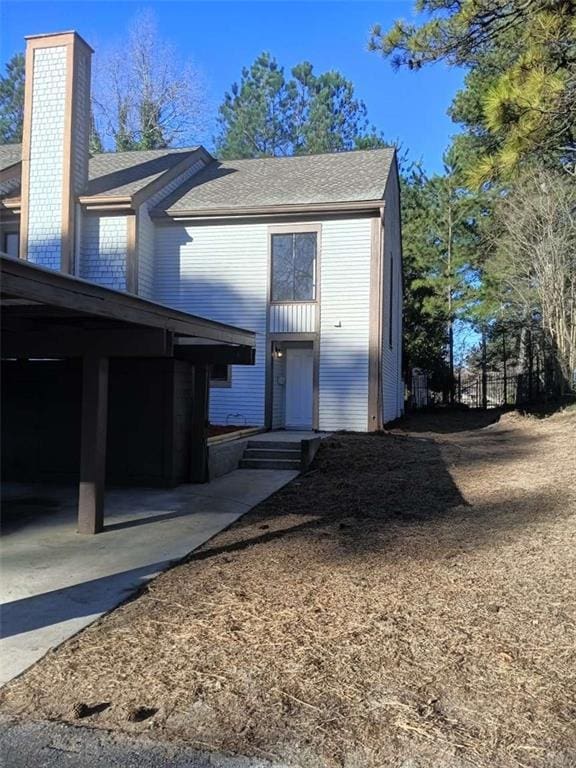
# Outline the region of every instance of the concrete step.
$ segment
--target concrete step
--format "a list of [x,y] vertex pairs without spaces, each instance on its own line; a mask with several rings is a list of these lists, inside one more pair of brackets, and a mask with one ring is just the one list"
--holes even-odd
[[246,469],[268,469],[287,470],[300,471],[300,460],[284,459],[256,459],[244,458],[240,460],[239,467]]
[[255,448],[249,447],[245,450],[243,458],[248,459],[290,459],[299,461],[301,452],[299,447],[292,449],[262,448]]
[[293,442],[289,441],[273,440],[249,440],[247,444],[247,449],[268,449],[291,450],[300,450],[301,446],[301,441],[297,441]]

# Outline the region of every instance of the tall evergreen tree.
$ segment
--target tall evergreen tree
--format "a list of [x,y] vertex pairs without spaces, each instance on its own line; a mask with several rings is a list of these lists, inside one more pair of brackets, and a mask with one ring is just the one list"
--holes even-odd
[[18,53],[11,58],[6,65],[6,72],[4,76],[0,76],[0,143],[4,144],[11,143],[19,143],[22,139],[22,132],[24,105],[25,59],[24,54]]
[[410,367],[421,367],[446,379],[448,393],[453,380],[455,347],[454,330],[456,321],[471,317],[477,298],[478,275],[476,263],[482,242],[482,219],[486,216],[487,202],[484,197],[471,193],[463,186],[456,151],[452,150],[445,155],[444,174],[427,177],[417,165],[404,174],[402,186],[403,245],[405,277],[405,322],[406,350]]
[[245,158],[265,156],[275,156],[291,154],[293,141],[292,118],[294,107],[291,90],[287,85],[283,69],[269,53],[263,52],[250,67],[245,67],[242,71],[240,83],[234,83],[230,91],[226,93],[219,111],[220,134],[217,140],[217,153],[220,158]]
[[373,128],[369,129],[366,116],[366,105],[356,97],[353,84],[338,72],[332,71],[316,75],[310,62],[302,62],[292,69],[290,78],[286,78],[284,70],[269,53],[262,53],[251,66],[243,69],[239,85],[235,83],[226,95],[219,111],[220,132],[216,141],[218,155],[223,158],[234,158],[304,154],[340,151],[363,147],[384,146],[384,141]]
[[465,90],[456,100],[452,111],[453,117],[467,128],[467,146],[475,151],[470,156],[470,180],[476,183],[513,176],[526,159],[555,157],[557,162],[565,162],[576,142],[576,0],[464,0],[456,3],[451,0],[418,0],[416,10],[427,17],[421,25],[398,20],[390,30],[384,32],[378,25],[373,30],[371,48],[392,59],[394,65],[417,69],[431,62],[444,61],[469,68]]

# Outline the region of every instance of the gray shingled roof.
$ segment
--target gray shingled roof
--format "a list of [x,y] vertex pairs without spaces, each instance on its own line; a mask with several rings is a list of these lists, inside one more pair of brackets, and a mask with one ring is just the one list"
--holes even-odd
[[[181,186],[163,202],[162,208],[173,215],[179,212],[261,208],[278,205],[321,204],[356,202],[382,199],[394,153],[392,148],[304,156],[213,162]],[[89,173],[90,180],[85,194],[91,196],[131,196],[191,154],[202,151],[199,147],[181,149],[172,149],[100,154],[90,159]],[[0,161],[5,168],[18,162],[21,154],[21,145],[0,145]]]
[[162,209],[169,213],[188,212],[257,208],[279,205],[321,204],[369,201],[382,199],[394,153],[392,148],[356,151],[329,154],[219,162],[215,161],[180,187],[162,203]]
[[[129,196],[134,194],[190,155],[199,152],[199,147],[171,149],[99,154],[91,158],[89,164],[89,182],[85,194],[92,196]],[[22,148],[20,144],[0,145],[0,170],[20,162]]]
[[21,144],[8,144],[6,145],[0,145],[0,172],[20,162],[21,158]]

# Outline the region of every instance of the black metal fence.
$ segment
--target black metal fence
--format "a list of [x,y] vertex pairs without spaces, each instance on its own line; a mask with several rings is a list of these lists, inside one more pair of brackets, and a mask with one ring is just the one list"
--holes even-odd
[[471,350],[461,368],[452,369],[453,375],[448,373],[448,365],[431,377],[424,369],[414,368],[407,382],[408,396],[407,406],[415,409],[440,405],[461,405],[473,408],[519,407],[544,404],[551,404],[568,399],[576,398],[576,369],[566,374],[566,366],[561,365],[557,346],[538,318],[534,317],[530,324],[510,322],[494,324],[483,328],[480,345]]
[[489,371],[481,372],[463,370],[456,373],[453,382],[443,382],[441,386],[435,386],[425,372],[413,373],[408,402],[409,407],[416,409],[444,405],[458,404],[472,408],[493,408],[509,406],[521,406],[533,403],[545,403],[567,393],[559,384],[552,370],[533,371],[521,374]]

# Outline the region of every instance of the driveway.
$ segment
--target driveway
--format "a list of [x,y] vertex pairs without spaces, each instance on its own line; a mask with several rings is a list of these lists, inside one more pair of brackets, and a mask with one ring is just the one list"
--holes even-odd
[[0,685],[18,675],[53,648],[125,600],[154,576],[195,549],[296,476],[297,472],[261,470],[237,470],[206,485],[184,485],[172,490],[146,489],[112,489],[106,495],[106,529],[98,536],[83,536],[75,533],[77,488],[8,484],[4,489],[2,539],[0,545],[0,597],[2,624]]

